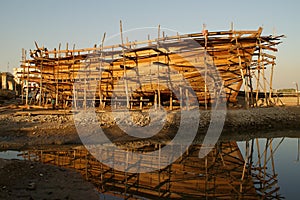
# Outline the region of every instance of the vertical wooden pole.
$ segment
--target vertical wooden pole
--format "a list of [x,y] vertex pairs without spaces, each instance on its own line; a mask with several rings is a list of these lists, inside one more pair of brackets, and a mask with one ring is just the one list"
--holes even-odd
[[77,109],[77,98],[76,100],[77,94],[76,96],[77,91],[76,90],[75,91],[73,86],[73,88],[73,98],[74,108]]
[[271,69],[270,80],[270,85],[269,98],[269,102],[272,102],[272,98],[273,88],[273,75],[275,63],[275,59],[273,57]]
[[[267,106],[269,105],[268,101],[267,90],[267,86],[265,72],[265,67],[263,61],[262,63],[262,73],[263,83],[263,87],[265,98],[265,105]],[[262,55],[262,60],[264,60],[264,55]]]
[[21,82],[22,80],[21,94],[22,100],[22,104],[24,104],[24,86],[25,88],[24,82],[25,72],[26,62],[25,51],[23,47],[22,49],[22,59],[23,61],[22,66],[23,64],[22,69],[22,77]]
[[[73,77],[73,85],[75,82],[75,73],[74,69],[75,63],[75,51],[74,53],[75,48],[75,44],[73,45],[73,49],[72,58],[73,56],[72,61],[72,69],[73,73],[72,71]],[[76,90],[74,90],[74,85],[73,88],[73,98],[74,108],[77,109]],[[77,79],[79,78],[77,77],[76,77]],[[77,75],[78,77],[78,72]]]
[[[30,64],[26,62],[27,68],[27,78],[26,76],[27,80],[26,83],[27,81],[26,95],[26,106],[28,106],[29,94],[29,87],[30,89],[29,82],[29,66]],[[25,54],[26,56],[26,53]]]
[[57,68],[56,72],[57,70],[56,77],[56,101],[55,103],[57,107],[58,105],[58,100],[59,94],[58,96],[59,89],[58,80],[59,76],[58,78],[59,74],[60,62],[60,51],[61,45],[59,42],[58,57],[58,61]]
[[143,98],[144,97],[140,96],[140,110],[144,109],[143,108]]
[[[160,110],[161,104],[161,100],[160,85],[160,80],[159,65],[158,63],[157,65],[157,84],[158,90],[157,88],[158,92],[158,106]],[[160,32],[160,25],[158,25],[158,32],[157,45],[157,49],[159,48]],[[157,53],[157,62],[159,63],[159,53]]]
[[121,36],[122,50],[123,59],[124,73],[124,80],[125,86],[126,100],[128,110],[130,108],[129,97],[128,91],[127,78],[126,68],[125,55],[124,48],[123,33],[122,26],[122,22],[120,19],[120,32]]
[[160,82],[159,67],[159,63],[157,66],[157,85],[158,99],[158,106],[160,110],[161,104],[161,99],[160,86]]
[[249,83],[250,90],[250,94],[248,94],[249,104],[250,106],[254,106],[254,102],[253,89],[252,78],[251,74],[251,70],[249,66],[247,68],[247,75]]
[[207,33],[206,26],[207,25],[203,24],[203,35],[205,40],[205,44],[204,59],[205,70],[204,85],[204,99],[205,107],[206,111],[208,107],[207,104],[208,104],[207,99],[207,69],[208,71],[207,66],[207,56],[206,58],[207,50],[207,43],[208,37]]
[[155,110],[157,110],[157,91],[155,91],[154,102]]
[[178,88],[180,89],[179,93],[180,91],[180,108],[183,109],[183,98],[182,87]]
[[189,92],[187,88],[185,89],[186,103],[186,110],[187,110],[191,109],[189,107]]
[[106,100],[107,98],[108,97],[104,96],[103,108],[105,108],[106,104]]
[[[245,77],[245,75],[243,69],[241,57],[240,50],[238,47],[237,49],[239,64],[240,71],[242,78],[244,86],[245,96],[245,101],[246,109],[250,108],[249,107],[248,91],[248,83]],[[236,36],[236,45],[238,45],[238,41]]]
[[101,84],[102,80],[102,74],[103,60],[102,62],[103,58],[103,52],[104,42],[106,34],[106,32],[105,32],[102,38],[100,52],[100,62],[99,77],[100,81],[99,79],[99,100],[100,102],[99,107],[101,108],[103,107],[102,92]]
[[259,89],[260,79],[261,62],[261,53],[260,38],[259,41],[259,51],[258,55],[257,68],[257,73],[256,88],[256,106],[258,106]]
[[40,92],[39,97],[39,106],[41,106],[42,102],[42,86],[43,88],[42,84],[42,80],[43,74],[42,75],[43,69],[43,61],[42,59],[40,70],[40,89],[39,94]]
[[170,111],[173,110],[173,103],[172,92],[170,92],[170,105],[169,109]]

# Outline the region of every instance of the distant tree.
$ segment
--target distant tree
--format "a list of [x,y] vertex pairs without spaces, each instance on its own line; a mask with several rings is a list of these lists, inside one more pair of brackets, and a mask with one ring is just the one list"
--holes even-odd
[[287,88],[285,89],[278,89],[277,91],[281,93],[293,93],[297,91],[293,88]]

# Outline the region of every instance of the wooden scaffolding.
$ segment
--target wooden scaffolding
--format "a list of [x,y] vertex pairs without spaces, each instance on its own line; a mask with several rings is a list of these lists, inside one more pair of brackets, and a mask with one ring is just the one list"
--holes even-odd
[[[85,107],[95,103],[102,109],[110,103],[112,98],[119,104],[132,108],[135,106],[141,109],[145,104],[159,105],[169,105],[171,110],[174,102],[182,102],[183,97],[187,99],[186,104],[193,104],[192,92],[195,92],[198,102],[206,108],[218,98],[227,102],[236,103],[238,94],[243,84],[246,106],[270,105],[276,103],[272,98],[272,92],[273,74],[276,58],[272,53],[277,51],[276,47],[283,36],[262,36],[262,28],[251,31],[244,30],[240,31],[235,30],[211,32],[204,29],[201,33],[195,33],[172,36],[160,36],[160,26],[158,30],[158,38],[124,43],[121,24],[121,43],[116,45],[104,46],[105,34],[100,45],[96,45],[92,48],[76,49],[74,44],[71,49],[67,43],[65,49],[61,49],[61,43],[57,49],[49,50],[35,43],[37,49],[29,51],[30,59],[24,49],[21,66],[23,70],[19,75],[22,81],[27,104],[29,104],[29,98],[34,98],[36,104],[43,105],[49,103],[51,98],[57,106],[62,105],[66,106],[73,102],[74,107],[80,106]],[[36,83],[35,93],[29,90],[28,83]],[[224,90],[226,94],[222,95],[220,90]]]

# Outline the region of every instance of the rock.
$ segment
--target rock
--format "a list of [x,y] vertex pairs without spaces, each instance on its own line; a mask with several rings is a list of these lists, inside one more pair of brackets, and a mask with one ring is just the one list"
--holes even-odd
[[28,184],[27,189],[30,190],[35,190],[36,188],[36,184],[33,182],[32,182]]

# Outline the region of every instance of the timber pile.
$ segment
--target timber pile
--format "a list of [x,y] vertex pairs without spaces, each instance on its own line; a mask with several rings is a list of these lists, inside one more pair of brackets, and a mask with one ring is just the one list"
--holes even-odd
[[[23,49],[22,71],[19,75],[23,83],[28,82],[36,82],[40,93],[38,101],[40,105],[47,103],[48,98],[55,99],[56,105],[73,101],[76,106],[87,106],[92,102],[97,102],[102,109],[112,98],[129,107],[136,105],[141,107],[147,103],[162,105],[169,105],[172,110],[172,103],[186,98],[186,103],[191,105],[197,100],[201,104],[207,106],[221,96],[221,100],[236,103],[238,93],[244,83],[245,97],[248,106],[255,106],[259,99],[259,92],[265,92],[265,101],[267,105],[272,102],[272,88],[273,70],[276,58],[272,53],[277,51],[276,47],[280,42],[281,36],[261,36],[262,28],[252,31],[239,31],[235,30],[212,32],[205,30],[199,33],[159,37],[151,40],[130,42],[124,43],[122,37],[122,43],[104,47],[104,36],[100,46],[96,45],[92,48],[76,49],[75,45],[70,50],[67,43],[66,49],[61,49],[61,45],[56,49],[52,50],[36,45],[36,50],[30,51],[30,59],[26,58],[26,53]],[[197,99],[192,98],[193,90],[196,95]],[[265,72],[269,67],[270,75]],[[26,97],[26,104],[30,101]],[[225,93],[221,94],[224,89]]]

